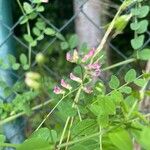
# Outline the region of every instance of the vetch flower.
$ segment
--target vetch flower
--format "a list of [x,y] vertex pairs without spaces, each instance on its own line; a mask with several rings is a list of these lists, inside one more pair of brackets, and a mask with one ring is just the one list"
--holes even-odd
[[79,57],[77,50],[74,50],[72,55],[70,52],[67,52],[66,56],[66,60],[70,62],[75,63],[78,61]]
[[66,92],[60,88],[61,87],[55,86],[53,92],[56,94],[64,94]]
[[86,67],[89,69],[95,69],[93,70],[97,69],[100,69],[101,65],[98,63],[93,63],[95,64],[90,64]]
[[61,86],[69,90],[73,89],[72,88],[70,84],[69,86],[68,82],[67,84],[64,79],[61,79]]
[[39,82],[36,81],[31,79],[32,78],[26,78],[25,81],[26,85],[31,88],[36,90],[40,89],[40,85],[41,86]]
[[90,74],[94,77],[99,77],[101,73],[100,69],[95,69],[97,70],[95,70]]
[[70,79],[77,82],[82,83],[82,82],[81,78],[80,78],[76,76],[72,73],[70,73]]
[[91,94],[93,91],[91,87],[89,86],[85,86],[83,89],[83,91],[89,94]]
[[87,54],[83,57],[82,62],[85,62],[94,55],[95,51],[95,48],[91,49],[88,53],[89,54]]

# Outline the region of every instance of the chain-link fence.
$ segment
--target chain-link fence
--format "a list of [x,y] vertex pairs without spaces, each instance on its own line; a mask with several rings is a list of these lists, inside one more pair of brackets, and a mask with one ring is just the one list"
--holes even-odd
[[[11,7],[10,1],[6,1],[2,0],[0,1],[1,6],[0,6],[3,11],[3,13],[1,10],[0,19],[0,28],[1,26],[0,33],[0,52],[1,58],[5,58],[8,53],[14,53],[15,56],[15,52],[18,49],[25,53],[28,51],[29,47],[28,43],[27,43],[23,41],[21,36],[16,36],[18,35],[17,31],[20,26],[21,19],[20,18],[15,22],[11,26],[11,17],[16,15],[15,14],[16,9],[13,14],[10,12],[8,12]],[[83,3],[80,7],[79,11],[75,13],[59,28],[58,28],[52,20],[52,23],[48,17],[47,19],[45,15],[46,14],[37,12],[38,17],[42,19],[46,24],[48,26],[53,29],[59,33],[67,32],[68,28],[72,28],[75,20],[78,15],[80,14],[84,15],[89,22],[96,28],[101,31],[102,29],[85,13],[83,8],[85,7],[88,0],[87,0],[83,2]],[[109,53],[112,53],[115,58],[120,58],[117,60],[126,60],[133,56],[130,56],[131,52],[127,53],[127,56],[124,47],[122,51],[122,47],[126,46],[130,47],[129,44],[130,39],[128,39],[128,34],[121,36],[118,38],[112,40],[110,39],[107,43],[108,45]],[[27,71],[16,72],[15,70],[15,72],[11,70],[5,70],[5,72],[2,68],[0,72],[1,78],[4,78],[6,82],[10,85],[24,79],[25,73]],[[42,49],[38,50],[38,46],[32,48],[32,56],[36,55],[38,51],[42,52],[45,55],[47,55],[47,50],[50,49],[57,40],[57,37],[50,37],[52,38],[47,38],[48,42],[48,44]],[[44,69],[49,75],[53,77],[60,78],[56,71],[52,70],[54,69],[46,65],[43,65]],[[14,99],[12,98],[16,95],[15,93],[11,93],[11,94],[5,97],[2,90],[1,91],[0,99],[5,102]],[[25,123],[23,121],[23,125],[19,124],[18,125],[21,129],[17,130],[10,135],[12,136],[8,139],[12,139],[16,136],[21,133],[20,130],[24,130]],[[150,33],[148,30],[146,33],[146,40],[143,46],[143,47],[147,47],[150,46]],[[121,74],[123,70],[130,67],[130,64],[129,64],[119,67],[118,71],[114,70],[117,75]],[[31,70],[36,66],[36,62],[34,61],[33,60]],[[125,42],[120,42],[124,44],[124,45],[119,44],[120,40]],[[8,126],[7,130],[11,127],[14,128],[15,124],[13,127],[12,126]],[[130,34],[129,38],[133,33],[129,32],[127,33]],[[109,7],[109,3],[105,2],[105,6],[107,4]],[[41,41],[37,44],[43,44],[41,39]],[[52,64],[56,62],[53,62],[53,58],[51,58]],[[6,59],[3,63],[8,63]],[[9,130],[9,134],[8,131],[7,132],[9,135],[11,131]],[[46,13],[52,13],[50,12],[46,11],[48,12]],[[22,34],[24,33],[19,33]]]

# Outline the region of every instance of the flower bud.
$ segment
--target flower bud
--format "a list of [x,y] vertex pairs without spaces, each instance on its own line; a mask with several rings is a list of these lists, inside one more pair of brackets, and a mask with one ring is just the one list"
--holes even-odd
[[82,83],[82,82],[81,78],[80,78],[76,76],[72,73],[70,73],[70,79],[77,82]]
[[73,89],[72,88],[71,85],[70,85],[67,83],[62,79],[61,82],[61,86],[69,90]]
[[66,92],[60,88],[61,87],[55,86],[53,92],[56,94],[64,94]]
[[89,54],[87,54],[83,57],[82,62],[85,62],[94,55],[95,51],[94,47],[93,49],[92,49],[87,53]]
[[33,72],[30,72],[26,73],[26,78],[30,78],[32,80],[38,80],[42,77],[41,76],[39,73]]
[[84,88],[83,86],[83,91],[88,94],[91,94],[93,91],[91,87],[89,86],[85,86]]
[[25,81],[26,85],[33,89],[38,90],[40,87],[40,83],[36,82],[38,81],[33,80],[30,78],[26,78]]
[[78,61],[79,57],[77,50],[74,50],[72,55],[70,52],[67,52],[66,56],[66,60],[70,62],[75,63]]
[[36,56],[36,58],[35,58],[37,63],[40,65],[44,64],[45,62],[45,58],[43,54],[42,53],[38,53]]

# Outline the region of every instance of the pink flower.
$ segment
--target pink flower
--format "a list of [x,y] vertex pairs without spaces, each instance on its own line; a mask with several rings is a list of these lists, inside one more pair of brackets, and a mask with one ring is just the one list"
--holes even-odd
[[46,3],[50,2],[48,1],[50,0],[41,0],[41,2]]
[[87,54],[83,57],[82,62],[85,62],[94,55],[95,51],[95,48],[91,49],[88,53],[89,54]]
[[90,64],[86,67],[89,69],[100,69],[101,65],[98,63],[94,63],[96,64]]
[[70,62],[75,63],[78,61],[79,57],[77,50],[74,50],[72,56],[70,52],[69,51],[66,55],[66,60]]
[[61,87],[55,86],[53,92],[56,94],[64,94],[66,92],[60,88]]
[[94,77],[99,77],[101,73],[100,69],[95,69],[97,70],[95,70],[90,74]]
[[77,82],[82,83],[82,80],[80,78],[76,76],[72,73],[70,73],[70,79]]
[[67,52],[66,56],[66,60],[70,62],[71,62],[72,58],[70,52]]
[[61,82],[61,86],[69,90],[73,89],[72,88],[71,85],[70,85],[63,80],[65,79],[62,79]]
[[91,87],[89,86],[85,86],[83,89],[83,91],[89,94],[91,94],[93,91]]

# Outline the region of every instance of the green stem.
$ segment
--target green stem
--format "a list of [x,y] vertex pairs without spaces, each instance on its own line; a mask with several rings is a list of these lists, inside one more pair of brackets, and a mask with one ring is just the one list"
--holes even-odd
[[64,96],[60,99],[57,103],[51,110],[47,115],[36,129],[35,131],[37,131],[43,124],[47,119],[53,112],[64,99],[69,95],[79,89],[81,88],[79,87],[75,89]]
[[104,71],[109,70],[117,67],[122,65],[131,63],[132,62],[136,61],[136,59],[135,58],[131,58],[131,59],[126,60],[112,65],[101,70]]
[[115,129],[116,129],[122,125],[122,124],[117,125],[119,126],[111,127],[110,129],[96,133],[88,136],[83,137],[79,139],[76,139],[76,140],[65,143],[62,144],[57,146],[57,148],[61,148],[71,145],[81,142],[85,141],[94,137],[96,137],[107,133]]
[[[32,50],[31,45],[29,42],[28,51],[28,61],[30,67],[31,65],[31,56]],[[26,15],[26,14],[21,4],[20,0],[17,0],[17,2],[24,16]],[[31,36],[31,34],[29,22],[27,22],[26,25],[28,35]]]
[[[99,135],[99,142],[100,150],[103,150],[102,145],[102,134]],[[100,125],[99,128],[100,134],[102,132],[102,129]]]
[[6,147],[17,148],[19,144],[15,144],[5,143],[0,143],[0,147]]
[[[0,125],[2,125],[11,121],[23,115],[25,115],[25,112],[21,112],[17,114],[16,114],[5,119],[1,121],[0,120]],[[47,101],[46,102],[35,106],[30,109],[33,111],[37,110],[49,104],[50,103],[54,102],[55,101],[51,99]],[[69,95],[76,91],[79,87],[75,89],[64,96],[65,99],[68,95]]]

